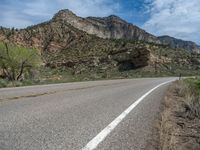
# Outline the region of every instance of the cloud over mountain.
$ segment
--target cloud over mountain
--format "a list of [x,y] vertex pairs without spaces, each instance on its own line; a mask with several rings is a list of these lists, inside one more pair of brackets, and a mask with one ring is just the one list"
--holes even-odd
[[172,36],[186,40],[192,40],[196,42],[200,43],[199,39],[200,35],[200,27],[199,29],[200,23],[200,9],[199,0],[147,0],[151,3],[150,4],[148,8],[148,13],[150,13],[150,17],[146,23],[143,26],[146,30],[157,35],[168,35]]
[[6,0],[0,0],[1,4],[0,9],[0,21],[2,26],[11,27],[15,27],[22,28],[27,26],[30,25],[42,22],[46,20],[49,20],[58,10],[67,8],[71,10],[77,14],[83,17],[90,16],[106,16],[111,14],[115,14],[119,9],[120,6],[119,3],[113,0],[36,0],[32,1],[26,0],[14,1],[10,0],[4,1]]
[[127,21],[137,25],[143,28],[149,32],[158,35],[169,35],[181,39],[194,41],[200,44],[200,39],[199,41],[200,33],[200,9],[199,0],[133,0],[91,0],[36,0],[32,1],[28,0],[20,0],[16,1],[10,0],[0,0],[0,26],[22,28],[48,20],[57,12],[62,9],[69,9],[79,16],[84,17],[90,16],[94,16],[99,17],[108,16],[112,14],[117,15],[121,17]]

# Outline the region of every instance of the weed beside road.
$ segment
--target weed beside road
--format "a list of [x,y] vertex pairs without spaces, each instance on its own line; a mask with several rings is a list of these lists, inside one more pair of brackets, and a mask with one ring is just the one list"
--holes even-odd
[[189,79],[186,79],[174,82],[169,88],[165,97],[164,106],[163,110],[161,114],[161,119],[159,132],[160,144],[159,149],[166,150],[195,150],[200,149],[200,78],[193,78]]
[[188,79],[181,81],[179,81],[179,84],[176,84],[176,89],[177,95],[184,98],[185,107],[187,110],[187,114],[190,119],[200,118],[200,79],[198,78],[190,78],[192,79]]

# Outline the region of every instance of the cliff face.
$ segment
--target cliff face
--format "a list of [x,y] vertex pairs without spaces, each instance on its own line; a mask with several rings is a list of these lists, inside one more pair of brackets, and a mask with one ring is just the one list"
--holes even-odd
[[200,46],[199,46],[193,42],[189,41],[185,41],[180,39],[178,39],[168,36],[161,36],[159,37],[158,37],[162,44],[167,45],[171,46],[170,47],[175,49],[176,48],[180,49],[184,49],[190,52],[195,52],[200,53]]
[[137,27],[125,21],[118,17],[113,15],[106,17],[101,18],[99,17],[94,17],[82,18],[77,16],[70,11],[68,10],[61,10],[54,16],[53,20],[60,21],[65,21],[67,22],[76,28],[77,28],[88,33],[89,34],[93,34],[97,36],[106,39],[104,38],[115,39],[120,39],[137,40],[146,41],[144,42],[160,43],[160,42],[157,37],[156,37]]
[[107,17],[92,17],[82,18],[77,16],[72,12],[68,10],[60,10],[53,18],[54,21],[64,21],[68,23],[74,27],[78,29],[88,33],[88,34],[92,34],[105,39],[121,39],[132,40],[136,40],[157,44],[161,44],[168,45],[172,48],[179,48],[187,50],[187,51],[200,53],[200,47],[193,42],[181,40],[172,37],[166,36],[157,37],[147,32],[132,24],[128,23],[117,16],[112,15]]

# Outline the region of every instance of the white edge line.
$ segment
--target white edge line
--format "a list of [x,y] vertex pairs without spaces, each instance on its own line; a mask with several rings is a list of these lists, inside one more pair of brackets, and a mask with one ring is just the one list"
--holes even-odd
[[160,84],[155,87],[149,91],[141,97],[131,105],[115,119],[106,127],[96,136],[90,141],[87,144],[84,148],[81,149],[84,150],[93,150],[106,138],[119,123],[134,109],[142,100],[155,90],[161,86],[162,86],[171,82],[175,80],[170,80],[172,81],[168,81]]

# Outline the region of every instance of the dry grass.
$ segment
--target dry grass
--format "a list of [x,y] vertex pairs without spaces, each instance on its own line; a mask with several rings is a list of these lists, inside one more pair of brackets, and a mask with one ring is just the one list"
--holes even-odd
[[177,84],[175,84],[175,90],[177,94],[177,96],[182,97],[184,102],[185,106],[184,106],[187,112],[188,117],[193,118],[197,117],[198,118],[200,119],[200,92],[197,86],[196,87],[196,82],[192,82],[194,81],[190,79],[191,80],[182,80],[177,82]]
[[161,113],[161,117],[159,129],[159,140],[157,148],[152,149],[155,150],[200,150],[200,90],[199,86],[200,80],[192,79],[187,79],[185,80],[177,81],[172,84],[169,88],[164,99],[163,105],[163,109]]

